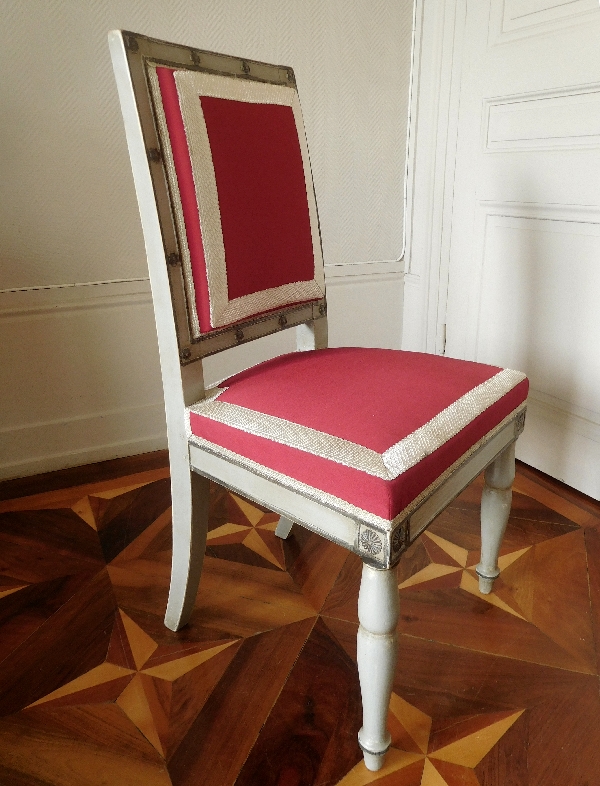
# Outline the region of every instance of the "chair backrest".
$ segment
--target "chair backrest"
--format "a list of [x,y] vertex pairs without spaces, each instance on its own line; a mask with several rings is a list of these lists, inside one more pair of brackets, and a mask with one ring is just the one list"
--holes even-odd
[[[157,289],[162,286],[167,271],[180,363],[185,365],[213,353],[282,329],[326,318],[324,272],[317,212],[305,136],[294,75],[291,69],[193,49],[115,30],[109,37],[125,120],[148,254],[155,309],[165,306]],[[150,174],[158,226],[143,214],[148,188],[143,173],[136,173],[135,135],[140,132],[146,159],[141,162]]]

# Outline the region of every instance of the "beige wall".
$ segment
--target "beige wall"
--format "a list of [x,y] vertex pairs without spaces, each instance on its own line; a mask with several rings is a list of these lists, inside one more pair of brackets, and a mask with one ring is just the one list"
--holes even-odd
[[[399,346],[401,332],[404,174],[412,18],[411,0],[256,0],[252,2],[124,0],[2,0],[2,20],[2,181],[5,195],[0,208],[0,362],[4,381],[0,389],[0,477],[9,477],[153,449],[164,445],[164,429],[157,355],[142,236],[106,40],[107,30],[118,27],[215,50],[294,66],[306,123],[319,207],[330,299],[332,343]],[[288,347],[288,336],[209,364],[207,377],[218,378],[235,366]],[[356,330],[356,315],[365,318],[365,330]]]

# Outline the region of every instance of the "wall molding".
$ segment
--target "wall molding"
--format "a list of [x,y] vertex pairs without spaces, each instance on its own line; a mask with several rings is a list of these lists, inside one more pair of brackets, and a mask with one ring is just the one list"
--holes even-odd
[[404,272],[403,257],[398,258],[400,259],[372,261],[361,263],[352,263],[336,265],[324,265],[326,282],[339,278],[349,278],[357,276],[372,276],[384,274],[393,274],[400,275]]
[[113,305],[121,306],[126,302],[150,302],[151,294],[149,279],[145,278],[127,279],[11,289],[0,291],[0,319],[41,316],[50,312],[57,313],[62,311],[109,307]]
[[[567,28],[600,20],[600,10],[596,0],[562,0],[558,2],[549,2],[546,8],[536,8],[532,6],[531,10],[524,9],[522,0],[498,0],[493,4],[489,30],[488,45],[493,46],[511,42],[519,39],[555,33]],[[515,4],[519,2],[519,10],[526,13],[514,14]]]
[[[563,88],[522,93],[483,99],[483,150],[488,153],[534,150],[567,150],[600,147],[600,81],[583,85],[568,86]],[[552,128],[558,116],[562,131],[553,135]],[[582,118],[581,103],[590,104],[586,116]],[[572,112],[573,106],[578,106],[579,112]],[[569,134],[568,125],[573,126]]]
[[79,282],[52,284],[48,284],[0,289],[0,295],[23,292],[45,291],[74,289],[93,287],[104,285],[121,284],[149,281],[149,276],[143,277],[127,278]]
[[[20,317],[31,317],[48,313],[78,309],[103,308],[113,305],[122,306],[125,301],[132,303],[151,302],[151,291],[149,277],[139,278],[19,288],[0,290],[0,319]],[[352,263],[325,266],[325,276],[329,286],[346,281],[378,280],[383,276],[395,279],[402,278],[404,269],[403,258],[391,260],[380,260],[361,263]]]
[[586,205],[559,203],[550,203],[480,200],[478,204],[487,216],[497,216],[582,223],[600,224],[600,205]]

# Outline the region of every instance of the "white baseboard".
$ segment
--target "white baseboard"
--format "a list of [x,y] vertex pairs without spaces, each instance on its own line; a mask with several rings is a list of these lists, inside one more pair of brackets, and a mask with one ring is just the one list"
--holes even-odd
[[0,479],[20,477],[158,449],[166,447],[166,431],[149,283],[146,279],[88,283],[0,292],[0,364],[4,381],[0,389]]

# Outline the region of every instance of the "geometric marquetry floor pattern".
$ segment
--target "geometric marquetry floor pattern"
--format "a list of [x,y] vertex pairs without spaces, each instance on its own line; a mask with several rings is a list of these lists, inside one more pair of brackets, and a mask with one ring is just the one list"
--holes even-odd
[[275,536],[276,516],[220,488],[213,486],[207,552],[198,598],[190,625],[174,634],[162,625],[170,572],[170,505],[168,471],[160,469],[0,502],[0,785],[5,786],[230,786],[363,786],[598,786],[600,782],[600,706],[598,660],[600,637],[600,508],[521,467],[516,478],[512,512],[501,554],[502,573],[489,597],[477,592],[479,480],[466,490],[403,557],[398,573],[400,600],[399,655],[389,715],[392,744],[384,769],[374,774],[365,770],[356,741],[362,710],[354,655],[360,561],[340,548],[296,526],[285,542]]

